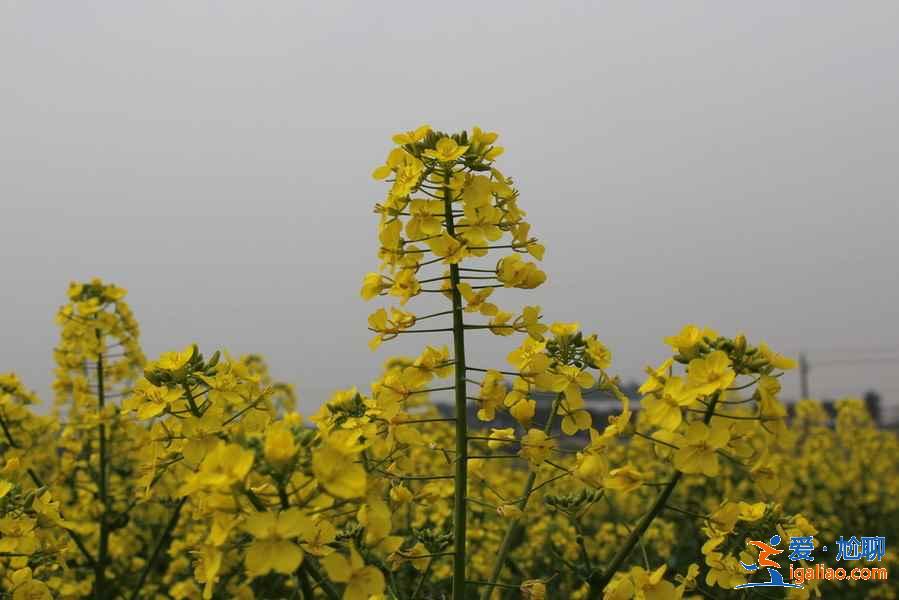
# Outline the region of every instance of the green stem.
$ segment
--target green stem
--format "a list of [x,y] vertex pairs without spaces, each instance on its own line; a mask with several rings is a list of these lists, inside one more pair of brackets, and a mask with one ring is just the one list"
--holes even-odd
[[198,418],[202,416],[202,414],[196,404],[192,393],[190,387],[187,383],[183,383],[182,387],[185,393],[186,400],[187,400],[190,412],[193,416]]
[[[638,524],[631,532],[598,581],[595,588],[592,584],[590,597],[598,597],[608,584],[617,571],[621,568],[652,522],[665,507],[667,501],[673,492],[682,475],[678,470],[667,483],[647,513],[643,516]],[[716,393],[712,397],[704,416],[704,422],[707,426],[713,415],[720,393]]]
[[333,585],[326,577],[322,575],[312,557],[307,556],[301,566],[304,572],[307,572],[323,591],[329,600],[339,600],[341,596]]
[[278,478],[275,481],[278,493],[280,504],[282,510],[286,510],[290,508],[290,504],[288,495],[286,489],[285,483],[282,479]]
[[[98,488],[101,503],[103,509],[101,514],[99,544],[97,559],[95,566],[95,596],[97,600],[103,600],[107,594],[105,577],[108,558],[109,526],[109,513],[107,449],[106,429],[103,415],[105,404],[104,371],[103,356],[101,353],[97,359],[97,379],[98,417],[100,421],[98,429],[99,439],[99,465]],[[96,332],[98,339],[103,336],[98,328]]]
[[[90,568],[94,568],[95,564],[95,560],[86,547],[79,534],[69,529],[64,528],[65,530],[76,545],[87,561]],[[19,448],[10,431],[1,411],[0,412],[0,424],[8,442],[12,448]],[[30,466],[26,471],[36,487],[41,488],[46,486],[37,473]]]
[[576,541],[579,547],[581,555],[581,559],[587,572],[591,577],[594,572],[593,565],[586,546],[583,529],[576,517],[572,517],[571,522],[576,530]]
[[311,586],[308,575],[305,570],[301,570],[298,577],[300,585],[300,589],[302,589],[303,597],[304,600],[314,600],[314,593]]
[[[489,600],[494,590],[498,586],[497,582],[501,574],[508,554],[511,549],[513,541],[519,534],[522,528],[520,520],[516,519],[510,525],[506,532],[502,541],[489,579],[486,583],[487,587],[482,593],[481,600]],[[523,511],[526,507],[530,497],[535,488],[537,470],[531,470],[526,481],[523,491],[517,503],[517,507]],[[563,395],[559,394],[554,401],[549,415],[543,429],[544,434],[549,435]]]
[[[298,568],[296,573],[299,579],[303,593],[304,599],[313,600],[314,596],[308,578],[311,576],[321,588],[329,600],[338,600],[339,595],[331,582],[326,579],[312,562],[312,556],[306,555],[302,563]],[[277,485],[281,510],[286,510],[291,506],[283,482],[278,482]],[[258,512],[263,512],[266,510],[264,505],[259,499],[250,489],[244,491]]]
[[267,512],[266,506],[256,494],[249,488],[244,488],[244,493],[257,512]]
[[[466,600],[466,547],[467,525],[467,436],[466,361],[465,357],[464,330],[461,295],[459,289],[460,277],[458,264],[450,264],[450,282],[453,316],[454,370],[455,382],[455,440],[456,444],[453,518],[454,528],[454,546],[452,600]],[[444,168],[443,194],[446,228],[449,235],[455,237],[455,227],[452,206],[452,194],[448,184],[452,174],[450,168]]]
[[420,423],[441,422],[453,422],[456,420],[454,416],[450,418],[426,418],[407,420],[400,421],[392,424],[396,426],[414,424]]
[[426,567],[423,572],[409,600],[416,600],[423,587],[425,582],[428,578],[432,569],[433,563],[433,558],[430,558],[427,563]]
[[186,496],[180,499],[173,512],[167,525],[160,538],[159,538],[151,556],[141,573],[139,580],[129,600],[137,600],[149,574],[154,567],[162,551],[170,540],[171,535],[179,520],[182,507],[188,501]]

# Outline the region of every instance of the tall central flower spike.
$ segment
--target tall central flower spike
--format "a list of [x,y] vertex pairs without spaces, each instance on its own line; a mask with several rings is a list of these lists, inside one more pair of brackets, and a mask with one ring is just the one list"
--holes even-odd
[[[532,259],[542,260],[545,248],[532,237],[512,181],[497,169],[493,162],[504,150],[495,145],[498,135],[475,127],[470,133],[445,134],[424,126],[392,137],[396,146],[372,175],[391,184],[384,203],[377,204],[380,270],[365,276],[361,294],[366,300],[381,295],[394,296],[402,307],[419,294],[443,294],[451,303],[450,310],[419,316],[401,307],[377,310],[369,318],[369,327],[376,334],[369,345],[373,348],[403,333],[427,331],[453,333],[453,359],[439,366],[453,368],[455,409],[455,464],[453,599],[465,598],[466,500],[468,469],[467,372],[486,372],[478,398],[480,419],[491,420],[508,397],[500,372],[467,366],[465,356],[465,332],[481,330],[504,336],[516,331],[539,335],[547,328],[538,323],[539,307],[527,307],[517,316],[498,307],[490,296],[497,287],[534,289],[547,279]],[[391,397],[401,390],[398,401],[424,391],[431,376],[421,377],[422,369],[414,369],[389,387]],[[528,384],[522,380],[514,393],[515,415],[525,423],[534,415],[533,401],[526,398]],[[419,322],[441,317],[451,322],[443,328],[421,328]]]
[[[60,340],[54,351],[56,375],[53,385],[56,397],[54,415],[67,414],[68,422],[60,437],[67,455],[97,457],[91,468],[97,478],[77,486],[60,486],[67,491],[52,489],[55,496],[68,506],[77,505],[87,491],[100,504],[98,524],[85,519],[94,530],[89,539],[97,539],[93,563],[95,595],[100,598],[110,585],[109,565],[113,560],[113,516],[127,510],[126,498],[131,498],[136,484],[126,476],[146,437],[145,432],[128,421],[116,405],[115,399],[127,393],[139,378],[145,359],[139,343],[139,326],[125,298],[126,290],[95,278],[88,282],[71,283],[68,290],[68,302],[57,311],[57,322],[60,326]],[[77,535],[69,534],[80,549],[86,547]],[[77,512],[68,510],[70,522],[76,522],[79,516]]]

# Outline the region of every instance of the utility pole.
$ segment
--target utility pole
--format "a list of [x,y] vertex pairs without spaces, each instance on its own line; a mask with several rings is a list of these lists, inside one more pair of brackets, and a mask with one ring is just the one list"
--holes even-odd
[[809,364],[804,353],[800,353],[798,362],[799,364],[800,392],[800,399],[805,399],[809,398],[808,374],[810,369]]

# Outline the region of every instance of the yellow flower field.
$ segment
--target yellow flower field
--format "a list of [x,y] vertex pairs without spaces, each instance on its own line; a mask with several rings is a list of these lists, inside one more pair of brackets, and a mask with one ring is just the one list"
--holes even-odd
[[[797,363],[749,335],[675,323],[664,342],[671,356],[648,368],[637,408],[615,375],[613,354],[593,327],[526,303],[500,307],[494,290],[532,290],[548,281],[538,264],[544,255],[511,178],[498,169],[498,134],[477,128],[450,135],[424,126],[393,136],[393,146],[372,175],[388,187],[377,214],[377,269],[363,276],[362,299],[389,301],[368,316],[372,348],[384,371],[364,389],[336,381],[331,399],[312,415],[299,415],[292,385],[273,380],[262,357],[174,343],[173,350],[147,361],[141,349],[139,327],[122,287],[99,280],[71,284],[60,312],[53,401],[43,404],[14,373],[0,375],[0,599],[29,600],[87,598],[377,600],[469,599],[896,598],[896,587],[887,581],[807,579],[801,587],[735,588],[765,581],[764,557],[750,541],[777,546],[780,572],[824,562],[837,567],[835,552],[851,536],[865,539],[862,558],[843,557],[845,567],[896,569],[899,526],[899,444],[895,433],[878,429],[860,400],[843,399],[832,416],[818,402],[803,400],[790,409],[779,399],[781,375]],[[491,365],[472,365],[465,351],[490,335],[509,337],[508,354]],[[391,339],[414,334],[423,341],[419,355],[386,357]],[[586,392],[599,392],[619,404],[606,423],[591,412]],[[412,307],[424,296],[444,303],[443,309],[420,315]],[[450,391],[454,406],[441,410],[430,394]],[[428,344],[449,334],[452,345]]]

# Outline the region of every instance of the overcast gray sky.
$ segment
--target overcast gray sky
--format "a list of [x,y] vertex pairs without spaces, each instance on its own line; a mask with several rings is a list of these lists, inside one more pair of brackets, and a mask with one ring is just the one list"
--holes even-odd
[[[515,178],[536,233],[546,245],[547,285],[533,292],[508,291],[499,296],[512,307],[541,303],[549,320],[578,320],[612,346],[617,372],[630,379],[667,352],[661,341],[688,321],[748,335],[788,352],[809,349],[813,394],[834,396],[878,388],[895,403],[899,400],[899,325],[897,194],[899,190],[899,5],[895,2],[249,2],[0,1],[0,371],[14,370],[47,396],[57,332],[52,318],[70,280],[99,276],[128,288],[148,356],[197,340],[203,348],[265,353],[276,375],[296,383],[307,412],[340,386],[367,385],[388,353],[415,350],[423,338],[369,352],[365,318],[376,306],[357,297],[362,276],[377,266],[374,205],[386,190],[369,175],[390,148],[390,134],[425,123],[451,131],[478,125],[501,133],[503,171]],[[473,352],[480,364],[501,364],[513,341],[483,339]],[[878,358],[867,366],[822,364],[825,360]],[[794,378],[785,381],[787,397],[797,392]]]

